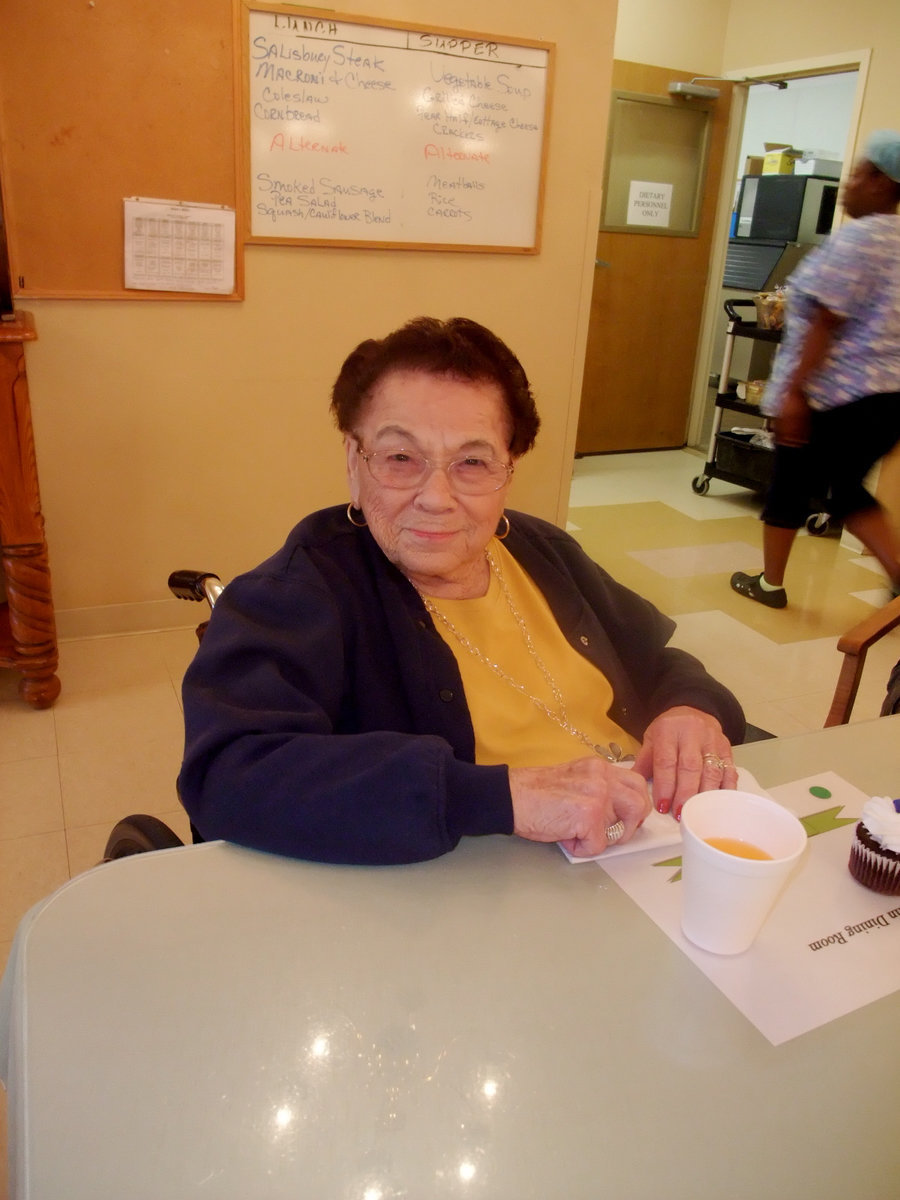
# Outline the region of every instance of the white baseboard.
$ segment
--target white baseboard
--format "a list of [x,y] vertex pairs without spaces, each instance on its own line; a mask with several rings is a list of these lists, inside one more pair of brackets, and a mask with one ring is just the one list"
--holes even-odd
[[178,600],[173,597],[156,601],[111,605],[56,611],[55,615],[58,639],[62,641],[194,627],[208,617],[208,606]]

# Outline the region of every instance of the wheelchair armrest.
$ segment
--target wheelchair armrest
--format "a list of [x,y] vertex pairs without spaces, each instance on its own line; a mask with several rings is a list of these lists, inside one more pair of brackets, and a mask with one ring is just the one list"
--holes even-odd
[[222,590],[223,586],[219,577],[215,573],[185,569],[171,572],[168,581],[169,587],[173,594],[177,598],[195,601],[207,600],[212,608]]

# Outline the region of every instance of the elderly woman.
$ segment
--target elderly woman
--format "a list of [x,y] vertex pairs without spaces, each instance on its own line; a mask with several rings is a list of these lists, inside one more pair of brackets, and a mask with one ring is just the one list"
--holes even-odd
[[504,834],[563,843],[573,854],[598,855],[611,841],[629,839],[650,811],[649,778],[658,810],[677,816],[684,800],[698,790],[736,785],[729,741],[742,738],[745,723],[737,702],[692,656],[666,646],[675,623],[609,577],[558,527],[504,508],[515,464],[533,444],[540,424],[526,375],[516,357],[494,334],[471,320],[419,318],[381,340],[364,341],[346,360],[333,389],[332,410],[344,438],[351,503],[307,516],[275,556],[225,588],[184,684],[186,751],[179,782],[182,801],[201,835],[309,859],[350,863],[397,863],[429,859],[450,850],[465,836]]

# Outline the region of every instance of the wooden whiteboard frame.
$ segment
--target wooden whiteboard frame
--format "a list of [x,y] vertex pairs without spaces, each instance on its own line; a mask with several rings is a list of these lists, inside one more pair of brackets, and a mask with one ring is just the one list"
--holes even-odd
[[[235,0],[237,27],[235,37],[236,51],[241,57],[240,81],[239,148],[244,184],[242,193],[245,237],[247,244],[266,244],[524,254],[537,254],[540,250],[549,124],[552,102],[555,44],[547,42],[509,37],[495,37],[455,29],[384,20],[320,9],[310,9],[250,0]],[[383,37],[393,36],[395,43],[384,52],[395,55],[413,52],[462,59],[477,67],[479,60],[475,47],[518,48],[537,52],[540,61],[530,68],[545,71],[537,167],[528,178],[515,182],[518,195],[527,186],[533,199],[535,215],[533,235],[524,244],[504,244],[475,237],[466,242],[423,237],[375,238],[362,223],[359,236],[333,236],[329,233],[302,235],[280,232],[270,235],[260,232],[260,223],[254,221],[254,204],[260,202],[254,193],[252,137],[255,122],[251,114],[251,14],[282,16],[297,21],[297,31],[310,41],[323,40],[342,45],[355,40],[336,29],[343,24],[371,28]],[[461,44],[438,48],[396,44],[397,34],[449,40]],[[312,191],[321,178],[308,175],[316,169],[315,161],[303,163],[304,187]],[[354,94],[343,89],[338,97],[347,110],[352,109]],[[364,214],[358,211],[347,216],[347,224]],[[300,203],[325,204],[321,196],[312,201],[304,199]],[[329,199],[328,203],[337,207],[351,202]],[[405,208],[399,220],[410,220]],[[385,201],[391,198],[373,187]],[[421,219],[421,213],[410,213],[414,219]],[[508,176],[500,185],[510,187]],[[325,229],[331,220],[320,222]]]

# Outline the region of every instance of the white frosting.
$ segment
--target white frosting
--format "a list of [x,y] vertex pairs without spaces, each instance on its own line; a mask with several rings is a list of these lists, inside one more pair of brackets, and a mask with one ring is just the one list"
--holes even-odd
[[872,838],[884,848],[896,853],[900,853],[900,815],[895,808],[892,798],[886,797],[872,797],[864,806],[862,812],[862,821]]

